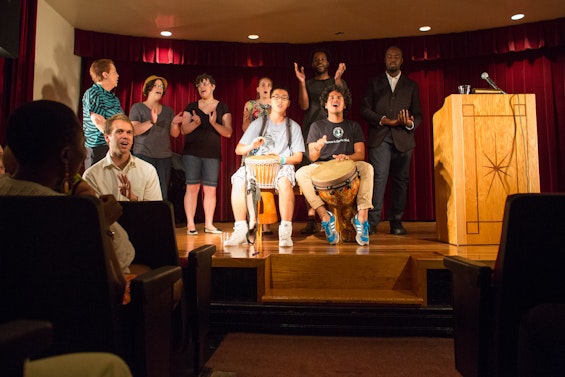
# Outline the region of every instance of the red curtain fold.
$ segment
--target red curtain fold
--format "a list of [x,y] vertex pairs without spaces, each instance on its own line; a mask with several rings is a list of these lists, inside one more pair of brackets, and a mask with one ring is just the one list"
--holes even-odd
[[[108,58],[133,62],[211,66],[248,67],[285,67],[292,63],[295,56],[307,56],[314,44],[295,45],[280,43],[267,44],[261,43],[210,42],[200,41],[186,41],[114,35],[87,31],[76,29],[75,34],[75,54],[84,57],[104,56]],[[555,20],[477,31],[449,34],[356,41],[318,43],[332,50],[339,50],[344,59],[351,64],[380,64],[382,60],[381,52],[393,44],[402,48],[406,60],[421,61],[455,59],[525,51],[544,47],[549,48],[565,45],[565,18]]]

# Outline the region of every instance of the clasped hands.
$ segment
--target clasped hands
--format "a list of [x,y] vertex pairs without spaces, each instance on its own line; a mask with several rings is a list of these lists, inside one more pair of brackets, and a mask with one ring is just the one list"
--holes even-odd
[[395,119],[390,119],[385,116],[381,121],[382,125],[394,127],[399,126],[410,127],[413,121],[414,121],[414,117],[410,114],[408,110],[404,109],[402,109],[399,113],[397,118]]

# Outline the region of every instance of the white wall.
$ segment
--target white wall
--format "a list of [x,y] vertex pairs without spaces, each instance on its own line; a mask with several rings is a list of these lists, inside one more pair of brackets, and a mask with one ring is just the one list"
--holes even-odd
[[54,11],[52,7],[43,0],[38,0],[38,6],[35,65],[34,88],[33,96],[34,100],[41,99],[47,99],[59,101],[67,105],[76,112],[80,103],[80,69],[81,61],[80,57],[74,55],[74,29],[67,21]]

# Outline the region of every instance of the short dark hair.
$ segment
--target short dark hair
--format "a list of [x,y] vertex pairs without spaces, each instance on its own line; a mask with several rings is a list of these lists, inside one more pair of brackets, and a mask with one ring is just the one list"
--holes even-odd
[[278,85],[277,86],[273,86],[271,89],[270,93],[270,97],[274,91],[277,90],[282,90],[286,91],[290,99],[290,94],[289,90],[285,87]]
[[215,79],[210,75],[205,73],[197,76],[194,82],[194,85],[197,86],[202,82],[207,79],[210,83],[210,84],[215,85],[216,83]]
[[75,113],[67,106],[59,102],[48,100],[39,100],[24,104],[14,110],[9,117],[6,124],[6,141],[18,163],[24,166],[37,167],[59,154],[63,148],[73,142],[77,134],[83,132],[82,127]]
[[325,105],[328,99],[329,95],[332,91],[336,91],[342,94],[344,98],[345,106],[344,115],[348,113],[351,108],[352,102],[352,96],[350,90],[346,87],[334,84],[328,86],[324,89],[320,95],[319,101],[320,101],[321,108],[325,113],[327,117],[328,113]]
[[332,61],[332,57],[330,52],[329,50],[325,48],[320,47],[315,49],[311,52],[310,59],[310,63],[312,63],[315,55],[316,53],[321,52],[325,54],[326,56],[327,61],[330,62]]

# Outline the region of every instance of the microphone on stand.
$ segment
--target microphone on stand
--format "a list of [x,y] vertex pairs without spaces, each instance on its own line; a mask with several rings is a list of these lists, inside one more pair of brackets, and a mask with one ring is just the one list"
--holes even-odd
[[487,72],[483,72],[481,75],[481,78],[485,80],[492,88],[499,91],[503,94],[507,94],[504,91],[499,88],[496,84],[489,76]]

